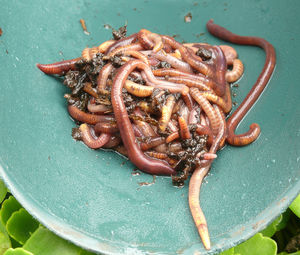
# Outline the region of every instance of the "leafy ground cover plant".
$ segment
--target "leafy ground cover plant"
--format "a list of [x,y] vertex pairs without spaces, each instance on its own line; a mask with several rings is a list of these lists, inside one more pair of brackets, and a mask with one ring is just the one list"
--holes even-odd
[[[93,255],[93,253],[86,251],[57,236],[43,226],[30,215],[7,190],[3,182],[0,179],[0,255],[55,255],[59,254],[68,255]],[[289,255],[300,255],[300,194],[290,206],[290,208],[276,219],[264,230],[243,243],[239,245],[221,253],[220,255]]]

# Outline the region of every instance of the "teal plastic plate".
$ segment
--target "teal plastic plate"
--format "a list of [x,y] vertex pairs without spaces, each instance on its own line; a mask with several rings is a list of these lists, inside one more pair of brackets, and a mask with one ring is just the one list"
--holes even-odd
[[[207,219],[212,242],[212,253],[219,252],[243,241],[262,229],[284,210],[300,191],[300,91],[299,60],[300,54],[299,13],[300,1],[238,1],[197,0],[175,1],[137,1],[70,1],[15,1],[2,2],[0,12],[0,23],[3,33],[0,38],[1,84],[0,103],[0,153],[1,175],[11,191],[26,209],[43,224],[62,237],[87,249],[105,254],[207,254],[201,243],[188,208],[187,195],[187,185],[183,188],[174,188],[169,177],[158,177],[152,186],[140,186],[139,182],[153,181],[148,174],[132,175],[134,165],[113,152],[97,151],[90,150],[83,144],[72,139],[71,130],[74,125],[68,114],[63,96],[67,91],[59,79],[45,75],[36,68],[35,63],[48,63],[77,57],[86,46],[95,46],[111,38],[111,31],[105,24],[117,28],[128,22],[128,34],[134,33],[143,27],[161,34],[175,35],[178,41],[225,44],[207,33],[205,25],[210,18],[236,33],[263,37],[273,44],[277,53],[277,65],[270,84],[238,128],[238,132],[245,132],[251,123],[256,122],[260,124],[262,132],[258,140],[249,146],[238,148],[227,146],[219,153],[209,175],[205,180],[201,193],[201,203]],[[237,88],[233,100],[239,104],[255,82],[262,68],[265,58],[263,50],[253,47],[235,46],[245,66],[245,73]],[[79,21],[84,18],[89,35],[84,34]],[[184,17],[189,12],[193,15],[190,23],[184,23]]]

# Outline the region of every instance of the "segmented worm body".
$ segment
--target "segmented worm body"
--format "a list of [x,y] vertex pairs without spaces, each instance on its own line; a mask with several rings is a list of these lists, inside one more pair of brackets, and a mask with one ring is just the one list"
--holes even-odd
[[255,123],[251,124],[248,132],[238,135],[234,133],[237,126],[256,101],[266,86],[274,69],[276,58],[273,46],[262,38],[236,35],[210,21],[206,24],[208,31],[219,38],[233,43],[258,46],[266,51],[266,61],[263,69],[255,84],[239,107],[230,115],[232,105],[230,84],[241,78],[245,69],[234,48],[226,45],[210,45],[206,43],[193,43],[181,44],[170,36],[162,35],[143,29],[133,35],[117,40],[109,40],[96,47],[83,49],[81,57],[45,65],[37,64],[38,68],[47,74],[65,75],[64,84],[73,91],[66,95],[69,113],[79,126],[73,130],[73,137],[84,142],[84,144],[93,149],[108,148],[128,157],[140,170],[153,175],[171,175],[173,184],[180,186],[191,176],[189,184],[189,207],[205,249],[210,249],[211,245],[206,220],[200,206],[199,197],[201,184],[217,155],[217,151],[224,147],[225,143],[237,146],[247,145],[255,140],[260,134],[260,127]]

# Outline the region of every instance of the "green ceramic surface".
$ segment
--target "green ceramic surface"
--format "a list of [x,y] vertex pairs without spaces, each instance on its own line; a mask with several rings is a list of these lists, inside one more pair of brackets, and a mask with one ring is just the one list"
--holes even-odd
[[[106,254],[206,254],[190,216],[187,199],[188,188],[174,188],[169,177],[157,177],[155,185],[141,187],[138,182],[151,181],[153,177],[145,174],[132,175],[133,165],[115,153],[89,149],[83,144],[72,139],[71,130],[74,125],[67,112],[63,94],[68,92],[59,79],[45,75],[36,68],[35,63],[49,63],[79,56],[84,47],[97,45],[111,38],[111,31],[103,25],[108,24],[117,28],[128,22],[128,34],[134,33],[143,27],[160,34],[177,35],[177,40],[191,42],[225,43],[208,34],[204,25],[210,18],[236,33],[263,37],[273,44],[277,53],[277,65],[270,84],[238,128],[238,132],[245,132],[251,123],[256,122],[260,124],[262,132],[258,140],[249,146],[238,148],[227,146],[219,152],[210,174],[205,180],[201,193],[201,203],[207,219],[212,242],[212,254],[226,249],[248,238],[265,227],[268,223],[285,210],[300,191],[300,107],[299,100],[300,94],[299,55],[300,49],[299,19],[300,1],[292,1],[238,1],[197,0],[137,1],[74,1],[68,0],[36,1],[0,1],[0,23],[3,33],[0,39],[0,70],[1,84],[0,103],[0,173],[11,191],[25,208],[42,223],[57,234],[85,248]],[[263,50],[253,47],[235,46],[245,66],[245,73],[234,92],[238,95],[232,99],[239,104],[256,80],[266,59]],[[90,36],[83,33],[78,19],[85,19]],[[190,11],[192,15],[192,22],[184,23],[184,17]]]

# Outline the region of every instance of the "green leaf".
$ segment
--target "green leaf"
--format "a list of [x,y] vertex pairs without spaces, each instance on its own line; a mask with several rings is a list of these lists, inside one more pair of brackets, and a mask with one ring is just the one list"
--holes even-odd
[[32,253],[27,251],[22,248],[18,248],[14,249],[11,248],[7,250],[4,254],[5,255],[35,255]]
[[289,208],[282,214],[282,218],[281,220],[276,227],[277,229],[277,231],[279,231],[285,228],[289,221],[291,214],[291,210]]
[[0,255],[4,254],[6,250],[10,248],[11,246],[10,240],[8,236],[1,232],[0,233]]
[[293,211],[293,213],[299,217],[300,219],[300,195],[297,196],[297,197],[292,203],[289,208]]
[[32,235],[27,241],[23,247],[25,249],[37,255],[56,255],[60,254],[67,255],[79,255],[81,248],[80,248],[57,236],[44,227],[43,226],[39,226],[39,227]]
[[277,231],[277,227],[282,220],[283,218],[283,216],[281,215],[275,219],[269,226],[268,224],[268,227],[262,231],[261,232],[264,236],[268,237],[272,237]]
[[266,255],[276,255],[277,251],[277,245],[275,241],[268,237],[264,237],[261,233],[259,233],[254,236],[245,242],[235,247],[234,248],[235,253],[239,253],[243,255],[257,255],[261,254]]
[[95,255],[95,253],[87,251],[82,249],[81,251],[80,249],[79,255]]
[[11,196],[3,202],[2,207],[0,213],[0,219],[2,222],[4,226],[5,226],[8,220],[12,214],[13,213],[21,208],[23,208],[22,207],[13,196]]
[[296,251],[298,252],[292,253],[282,252],[277,255],[300,255],[300,251]]
[[235,254],[234,251],[234,247],[229,249],[225,251],[224,251],[218,255],[234,255]]
[[5,197],[7,193],[7,189],[3,181],[0,179],[0,203],[2,202]]
[[15,212],[14,212],[8,220],[6,226],[7,231],[9,235],[21,244],[24,244],[34,231],[38,228],[39,224],[24,208],[22,208]]

